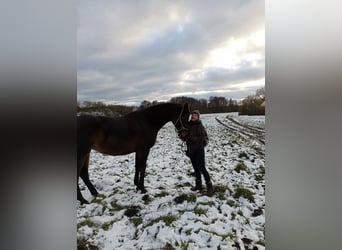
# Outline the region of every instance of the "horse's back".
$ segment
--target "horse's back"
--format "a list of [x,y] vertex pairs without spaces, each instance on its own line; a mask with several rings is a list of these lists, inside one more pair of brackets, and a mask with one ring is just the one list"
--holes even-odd
[[154,145],[157,132],[152,129],[145,116],[137,112],[125,116],[114,118],[113,117],[85,115],[77,117],[78,145],[82,151],[90,150],[91,148],[104,154],[117,155],[122,155],[134,152],[142,148],[148,148]]
[[134,142],[132,145],[132,138],[134,138],[134,133],[136,133],[137,127],[135,123],[130,121],[125,116],[114,118],[113,117],[99,116],[84,115],[77,117],[78,143],[79,151],[85,151],[93,149],[102,153],[113,155],[120,155],[129,153],[134,152],[135,148]]
[[94,149],[107,154],[116,155],[122,155],[134,152],[145,145],[148,137],[148,129],[143,119],[138,119],[138,117],[127,116],[123,116],[115,119],[108,119],[104,118],[102,122],[101,133],[98,138],[94,144]]

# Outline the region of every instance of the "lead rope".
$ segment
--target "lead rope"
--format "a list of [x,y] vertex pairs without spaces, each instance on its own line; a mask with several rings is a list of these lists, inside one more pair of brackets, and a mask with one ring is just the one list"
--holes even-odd
[[[187,128],[185,128],[182,122],[181,117],[183,113],[185,105],[186,104],[183,104],[182,109],[178,117],[178,118],[174,124],[175,128],[176,136],[178,136],[179,131],[183,130],[187,130]],[[181,153],[184,154],[186,153],[187,148],[186,143],[185,141],[181,141],[180,148]],[[176,125],[179,121],[181,125],[181,128],[178,130],[176,126]]]
[[[187,128],[185,128],[182,122],[181,117],[183,113],[185,105],[186,104],[183,104],[182,109],[178,117],[178,118],[174,124],[175,128],[175,130],[177,133],[181,130],[187,130]],[[181,125],[181,128],[178,130],[176,127],[176,125],[179,121]]]

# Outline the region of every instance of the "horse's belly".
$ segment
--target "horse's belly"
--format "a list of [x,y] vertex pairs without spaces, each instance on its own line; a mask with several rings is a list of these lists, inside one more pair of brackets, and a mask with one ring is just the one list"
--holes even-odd
[[135,151],[134,149],[130,147],[118,146],[102,146],[94,144],[91,148],[101,153],[115,156],[116,155],[123,155],[131,153]]

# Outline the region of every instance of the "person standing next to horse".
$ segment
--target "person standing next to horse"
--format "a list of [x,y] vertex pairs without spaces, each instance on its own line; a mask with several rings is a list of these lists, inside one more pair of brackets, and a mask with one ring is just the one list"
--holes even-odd
[[208,172],[205,166],[205,157],[204,148],[208,141],[207,133],[200,119],[199,120],[200,114],[199,110],[195,110],[191,112],[191,119],[189,123],[189,132],[188,136],[186,140],[187,148],[186,154],[190,159],[195,172],[196,182],[195,186],[190,189],[193,191],[198,191],[196,190],[202,191],[202,182],[201,175],[203,175],[206,182],[207,188],[207,193],[209,196],[213,195],[213,188],[211,180]]

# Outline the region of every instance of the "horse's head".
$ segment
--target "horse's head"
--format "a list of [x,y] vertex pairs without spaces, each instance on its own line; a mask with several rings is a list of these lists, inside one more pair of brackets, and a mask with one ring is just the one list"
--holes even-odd
[[182,105],[181,109],[176,121],[174,124],[176,128],[178,135],[181,140],[185,140],[188,134],[189,124],[189,117],[190,113],[187,102],[183,105]]

